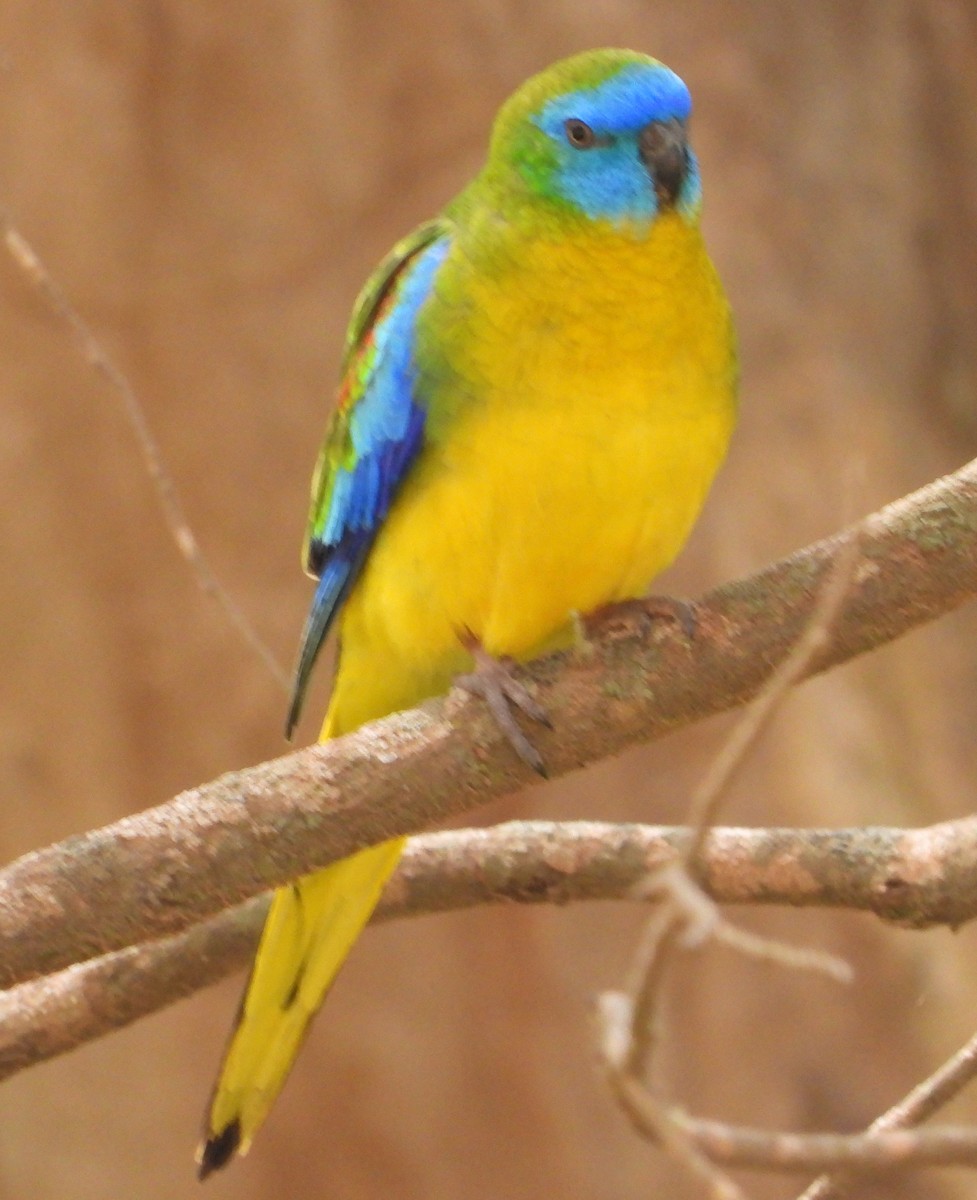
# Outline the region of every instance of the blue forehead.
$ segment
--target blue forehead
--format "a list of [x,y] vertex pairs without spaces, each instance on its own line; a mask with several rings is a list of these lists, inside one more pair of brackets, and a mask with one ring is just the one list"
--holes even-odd
[[673,118],[686,119],[691,111],[691,99],[688,89],[679,76],[663,65],[634,64],[624,67],[602,83],[558,96],[545,104],[535,122],[549,135],[560,135],[565,121],[572,118],[583,121],[600,133],[635,132],[651,121]]

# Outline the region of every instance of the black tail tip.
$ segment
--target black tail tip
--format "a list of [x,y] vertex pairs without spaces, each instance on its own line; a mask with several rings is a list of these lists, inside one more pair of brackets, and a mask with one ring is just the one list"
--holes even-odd
[[219,1133],[208,1137],[198,1150],[198,1180],[203,1181],[214,1171],[226,1165],[236,1152],[240,1144],[241,1136],[240,1124],[236,1119]]

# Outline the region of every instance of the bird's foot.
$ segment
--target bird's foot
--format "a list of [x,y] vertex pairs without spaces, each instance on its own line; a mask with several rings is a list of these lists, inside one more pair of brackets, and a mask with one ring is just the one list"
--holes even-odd
[[547,774],[542,757],[516,721],[514,709],[550,729],[552,725],[547,713],[525,686],[513,674],[515,663],[512,659],[495,657],[485,650],[474,635],[466,634],[461,640],[472,655],[475,668],[473,672],[458,676],[454,681],[457,686],[484,699],[498,727],[520,758],[535,772],[545,778]]
[[650,623],[661,620],[669,621],[679,626],[688,641],[694,641],[697,632],[699,620],[699,610],[696,601],[662,595],[645,596],[604,605],[579,619],[578,634],[586,640],[613,625],[615,620],[627,623],[637,621]]

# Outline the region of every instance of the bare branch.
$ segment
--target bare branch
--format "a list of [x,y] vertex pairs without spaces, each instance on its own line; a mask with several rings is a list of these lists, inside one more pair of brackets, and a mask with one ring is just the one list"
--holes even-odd
[[[661,1000],[676,947],[686,926],[686,914],[673,903],[668,892],[663,888],[660,894],[669,901],[648,921],[631,969],[632,985],[622,999],[633,998],[627,1006],[619,1001],[616,1008],[622,1013],[628,1011],[630,1031],[626,1053],[621,1061],[615,1064],[615,1071],[639,1079],[643,1078],[662,1037],[661,1020]],[[680,868],[673,866],[656,873],[661,877],[680,874]]]
[[129,379],[109,356],[90,327],[55,280],[23,234],[3,217],[5,245],[15,263],[46,303],[51,311],[68,329],[83,358],[108,384],[118,398],[135,436],[167,527],[179,552],[189,566],[192,575],[203,592],[219,605],[231,625],[260,660],[282,690],[289,693],[290,680],[271,649],[261,638],[243,611],[219,581],[187,521],[174,481],[167,468],[140,401]]
[[710,1200],[746,1200],[744,1193],[730,1178],[715,1165],[721,1157],[700,1146],[693,1122],[685,1119],[683,1113],[650,1090],[641,1085],[637,1076],[624,1070],[610,1072],[610,1081],[618,1101],[640,1135],[661,1145],[696,1178],[708,1187]]
[[[702,853],[729,785],[790,688],[803,676],[816,653],[828,644],[831,627],[841,608],[854,574],[859,536],[854,530],[835,556],[808,623],[795,645],[771,674],[728,737],[693,797],[690,814],[691,838],[679,863],[654,871],[642,891],[660,892],[665,903],[649,920],[631,965],[632,982],[627,993],[602,995],[599,1014],[603,1019],[601,1044],[608,1080],[617,1101],[639,1131],[661,1143],[693,1176],[706,1182],[712,1195],[723,1200],[744,1200],[742,1191],[700,1149],[679,1116],[680,1110],[646,1080],[660,1039],[660,1015],[668,971],[679,948],[697,945],[726,928],[727,942],[743,947],[746,938],[723,920],[715,903],[707,897],[695,878]],[[788,950],[766,941],[762,952],[786,959]],[[758,950],[759,938],[749,941],[751,953]]]
[[829,644],[831,632],[850,590],[858,560],[860,536],[857,527],[842,537],[807,623],[794,645],[769,677],[716,757],[693,796],[689,822],[697,834],[689,848],[686,863],[689,870],[694,872],[695,863],[730,784],[791,688],[805,676],[816,655]]
[[[178,932],[235,903],[391,836],[408,833],[525,786],[527,774],[475,699],[454,695],[363,728],[353,735],[230,775],[183,794],[171,803],[22,858],[0,874],[0,986],[7,986],[128,945]],[[558,732],[536,738],[553,778],[750,699],[791,648],[808,621],[817,590],[841,543],[832,537],[704,598],[694,644],[664,623],[645,620],[632,604],[624,617],[608,616],[594,644],[538,661],[528,671]],[[861,563],[829,645],[819,654],[810,671],[822,670],[883,643],[977,595],[977,461],[870,516],[859,527]]]
[[[691,1117],[674,1107],[669,1112],[699,1154],[722,1166],[788,1173],[806,1173],[841,1167],[856,1168],[862,1174],[874,1174],[919,1167],[977,1165],[977,1130],[948,1126],[924,1130],[893,1130],[850,1135],[821,1133],[807,1134],[770,1132]],[[658,1140],[659,1106],[631,1077],[626,1077],[628,1112],[641,1132],[651,1140]]]
[[[956,925],[977,914],[972,865],[977,857],[977,817],[919,830],[873,828],[848,830],[713,829],[701,860],[701,884],[717,902],[842,907],[872,912],[886,919],[920,926],[939,922]],[[642,887],[651,873],[677,861],[691,840],[690,830],[593,822],[557,823],[539,821],[424,835],[413,839],[375,914],[378,920],[501,903],[565,903],[601,899],[655,901]],[[124,949],[0,994],[0,1079],[129,1024],[245,967],[252,958],[268,904],[264,896],[176,935]]]
[[792,945],[780,940],[763,937],[735,925],[727,921],[720,920],[716,924],[713,933],[715,940],[754,960],[776,965],[789,970],[815,973],[840,984],[852,984],[856,974],[848,962],[835,955],[808,947]]
[[[977,1034],[951,1058],[895,1105],[873,1122],[869,1129],[869,1134],[914,1127],[946,1105],[969,1083],[977,1076]],[[855,1175],[850,1171],[820,1177],[812,1183],[798,1200],[840,1200],[855,1181]]]

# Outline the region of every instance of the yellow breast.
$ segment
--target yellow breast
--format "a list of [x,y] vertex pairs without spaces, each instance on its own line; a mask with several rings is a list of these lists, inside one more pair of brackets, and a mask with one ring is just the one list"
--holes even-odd
[[421,384],[430,394],[428,441],[379,534],[342,619],[343,657],[333,705],[334,733],[442,690],[466,663],[457,632],[470,628],[492,653],[528,657],[560,635],[571,614],[639,594],[674,557],[688,535],[726,448],[735,414],[735,353],[727,304],[697,229],[675,214],[658,218],[645,241],[605,227],[564,239],[527,241],[487,264],[462,245],[425,313],[429,340],[435,337],[437,353]]

